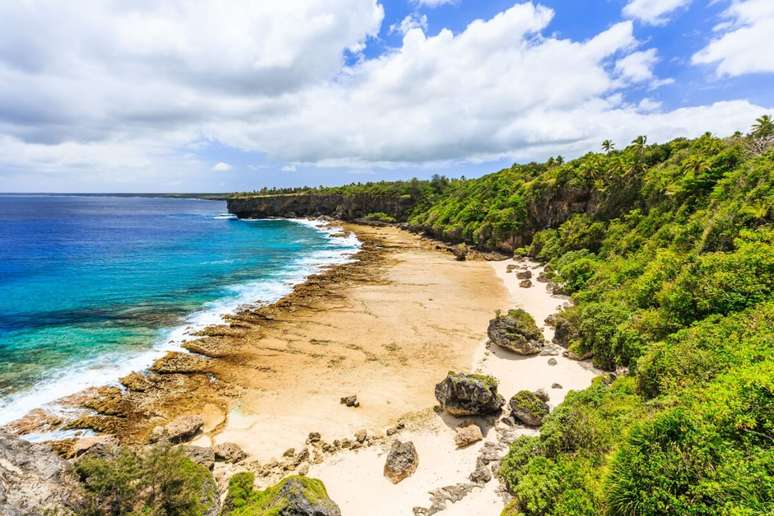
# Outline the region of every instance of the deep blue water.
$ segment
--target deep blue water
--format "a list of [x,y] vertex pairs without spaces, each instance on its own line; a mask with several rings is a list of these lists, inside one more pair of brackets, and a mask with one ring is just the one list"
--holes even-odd
[[291,290],[292,286],[325,264],[343,261],[357,246],[351,239],[336,238],[312,225],[283,220],[237,221],[225,216],[225,202],[163,198],[64,196],[0,196],[0,423],[36,406],[88,386],[113,380],[133,369],[146,367],[153,358],[180,341],[186,328],[218,322],[220,316],[247,302],[272,302]]

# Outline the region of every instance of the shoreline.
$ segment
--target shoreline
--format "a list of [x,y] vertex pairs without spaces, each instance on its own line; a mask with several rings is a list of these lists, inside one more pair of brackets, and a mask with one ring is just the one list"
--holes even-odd
[[[385,285],[396,278],[385,278],[389,261],[397,254],[411,248],[425,256],[434,256],[461,273],[448,284],[472,283],[464,278],[464,263],[455,261],[452,255],[439,247],[438,243],[392,227],[382,228],[335,221],[333,225],[360,236],[361,246],[348,263],[330,266],[293,287],[292,291],[272,304],[247,309],[225,317],[224,324],[209,326],[199,332],[199,337],[181,344],[187,351],[166,353],[141,374],[133,373],[119,379],[119,384],[109,384],[87,389],[58,401],[67,413],[52,414],[44,410],[35,410],[7,426],[19,433],[29,434],[67,431],[57,444],[62,450],[73,444],[73,430],[83,430],[83,435],[110,434],[129,444],[143,444],[152,429],[181,415],[205,412],[205,433],[213,437],[224,428],[226,419],[238,423],[241,411],[229,409],[249,391],[266,392],[268,385],[251,385],[250,376],[271,376],[280,368],[255,362],[267,361],[267,356],[257,356],[252,347],[266,338],[263,329],[272,327],[284,316],[297,317],[302,311],[315,312],[341,302],[341,291],[354,286],[384,288],[383,294],[391,290]],[[406,354],[398,343],[393,351],[383,349],[375,356],[362,349],[363,343],[351,342],[337,352],[337,357],[345,362],[360,354],[363,364],[376,363],[385,358],[379,354],[399,354],[398,362],[416,359],[416,349]],[[353,418],[347,429],[363,426],[372,416],[385,423],[397,414],[391,407],[388,415],[376,414]],[[349,394],[348,389],[357,390],[358,382],[351,380],[332,400],[334,411],[338,410],[338,398]],[[424,338],[427,344],[450,338],[440,327]],[[393,321],[382,333],[400,333],[401,325]],[[406,396],[399,389],[392,394],[397,402]],[[491,315],[488,308],[477,315],[481,321]],[[279,361],[285,362],[302,353],[291,352]],[[267,352],[275,355],[283,352],[278,344]],[[261,455],[276,454],[274,447],[267,447]],[[324,325],[331,323],[311,320],[304,324]],[[368,410],[349,411],[343,415],[351,416]],[[414,270],[415,279],[421,280],[422,271]],[[250,414],[257,411],[249,406],[242,413]],[[409,286],[421,291],[421,282]],[[440,358],[445,372],[447,356]],[[350,316],[352,311],[343,310],[339,315]],[[252,368],[240,367],[241,363],[252,364]],[[317,341],[316,347],[324,348],[325,344]],[[282,382],[273,388],[282,389]],[[420,259],[415,265],[425,265]],[[357,324],[371,324],[361,320]],[[67,419],[62,425],[61,415]],[[295,383],[291,377],[286,383]]]
[[[339,225],[316,220],[302,219],[285,219],[291,222],[313,228],[327,238],[336,249],[311,251],[308,255],[294,261],[276,278],[264,278],[226,286],[234,294],[207,302],[187,315],[177,325],[156,329],[157,335],[146,350],[127,352],[117,351],[90,358],[50,372],[50,377],[10,395],[2,402],[3,416],[0,420],[0,428],[17,428],[17,423],[44,411],[56,417],[72,418],[73,407],[71,401],[84,393],[107,387],[121,386],[120,379],[134,372],[146,373],[155,362],[170,352],[189,353],[186,345],[202,338],[200,333],[227,323],[228,316],[274,304],[293,292],[296,287],[329,268],[350,262],[359,251],[361,242],[349,240],[352,234],[342,235]],[[65,431],[34,433],[25,432],[23,436],[33,442],[79,437],[74,429]]]
[[[293,287],[291,292],[270,305],[252,307],[225,317],[224,324],[206,326],[196,339],[182,344],[189,351],[168,353],[145,371],[120,378],[121,387],[107,386],[90,389],[64,399],[64,404],[86,410],[65,426],[118,437],[124,444],[144,445],[152,429],[189,414],[203,418],[202,432],[186,445],[204,447],[234,442],[248,454],[247,460],[238,464],[216,463],[214,474],[222,489],[232,474],[246,469],[255,472],[259,485],[268,485],[293,472],[320,478],[345,514],[357,514],[378,504],[388,513],[434,514],[442,505],[446,514],[499,513],[506,499],[498,480],[492,474],[511,441],[520,435],[533,435],[536,430],[506,425],[500,418],[472,418],[484,432],[484,440],[461,450],[454,447],[455,427],[462,421],[435,413],[434,385],[450,370],[490,374],[500,380],[500,391],[507,399],[518,390],[543,388],[550,392],[552,408],[562,401],[568,390],[586,388],[597,373],[589,364],[564,358],[555,346],[536,356],[522,357],[488,344],[486,327],[496,310],[522,307],[533,316],[550,341],[553,333],[543,320],[568,299],[550,294],[544,282],[521,289],[508,266],[528,268],[537,276],[543,268],[534,262],[515,260],[491,261],[459,261],[440,243],[394,227],[375,227],[338,222],[334,224],[356,235],[362,245],[347,263],[330,266]],[[395,438],[414,441],[421,457],[418,473],[395,486],[381,475],[388,443]],[[50,443],[62,455],[69,456],[79,440],[70,438]],[[44,428],[52,422],[39,412],[23,423]],[[338,402],[340,397],[356,394],[362,406],[353,409]],[[489,481],[470,482],[485,458]],[[551,383],[559,380],[563,388],[551,390]],[[353,481],[362,487],[356,493],[350,489]],[[303,450],[310,454],[300,461]]]

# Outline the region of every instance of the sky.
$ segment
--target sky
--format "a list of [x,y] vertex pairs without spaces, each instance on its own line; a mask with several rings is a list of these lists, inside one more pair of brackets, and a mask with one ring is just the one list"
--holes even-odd
[[234,192],[277,186],[336,184],[444,175],[475,177],[510,165],[560,155],[568,159],[596,149],[605,138],[622,147],[642,133],[653,143],[710,131],[721,136],[748,130],[756,117],[774,111],[774,0],[543,0],[537,3],[500,0],[173,0],[79,0],[7,0],[0,3],[0,192]]

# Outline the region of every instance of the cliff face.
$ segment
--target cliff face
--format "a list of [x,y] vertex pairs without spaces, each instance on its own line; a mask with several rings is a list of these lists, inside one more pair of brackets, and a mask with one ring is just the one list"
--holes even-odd
[[229,199],[227,203],[228,211],[240,218],[301,217],[312,217],[324,215],[335,217],[344,220],[354,220],[375,212],[383,212],[400,221],[405,220],[417,202],[409,195],[367,194],[310,194],[270,195]]

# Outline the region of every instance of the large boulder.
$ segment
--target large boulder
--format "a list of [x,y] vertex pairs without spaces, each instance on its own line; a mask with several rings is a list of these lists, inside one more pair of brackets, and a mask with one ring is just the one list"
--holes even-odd
[[219,444],[215,445],[213,449],[216,460],[223,461],[229,463],[235,463],[239,462],[247,457],[247,453],[240,447],[237,444],[229,442]]
[[0,514],[8,516],[16,516],[38,514],[76,514],[82,504],[83,493],[75,475],[71,472],[70,465],[43,444],[33,444],[0,431]]
[[467,416],[486,415],[498,412],[506,402],[498,392],[498,383],[496,379],[490,376],[478,374],[468,374],[449,372],[446,378],[435,387],[435,396],[445,411],[454,416]]
[[412,442],[402,442],[396,439],[393,443],[387,457],[384,468],[384,475],[395,484],[412,475],[417,469],[419,460],[417,452]]
[[254,488],[254,473],[243,472],[235,475],[229,480],[228,492],[223,513],[225,515],[233,513],[256,516],[341,516],[341,512],[337,504],[330,499],[322,481],[304,476],[289,476],[263,491],[259,491]]
[[533,318],[523,309],[514,309],[505,314],[499,314],[490,321],[488,328],[488,337],[492,342],[501,347],[522,355],[531,355],[539,353],[545,344],[545,339],[543,333],[537,326]]
[[544,391],[532,392],[527,390],[523,390],[518,392],[510,399],[509,404],[513,417],[517,420],[528,426],[535,427],[541,426],[544,419],[549,413],[549,407],[547,403],[548,398]]
[[565,348],[569,347],[572,342],[578,338],[578,330],[575,318],[572,312],[562,311],[561,312],[554,314],[551,319],[551,323],[555,330],[553,342]]
[[200,432],[204,424],[203,416],[197,415],[180,416],[165,426],[159,426],[154,428],[149,438],[149,442],[153,443],[166,440],[171,443],[177,443],[189,441]]

